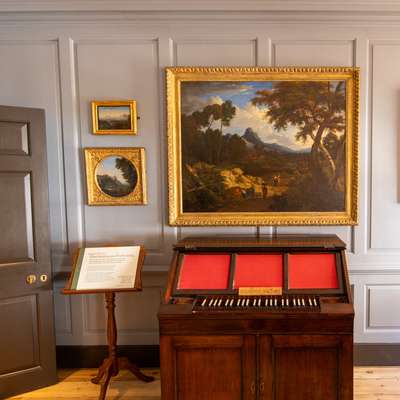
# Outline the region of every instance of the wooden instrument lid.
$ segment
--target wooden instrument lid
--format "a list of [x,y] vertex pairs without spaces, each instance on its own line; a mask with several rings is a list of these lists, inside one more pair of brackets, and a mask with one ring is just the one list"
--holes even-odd
[[181,240],[173,247],[177,250],[182,250],[208,248],[222,248],[226,249],[231,248],[284,248],[288,249],[299,248],[313,248],[336,249],[345,249],[346,245],[337,235],[296,235],[284,234],[282,235],[263,235],[257,238],[253,236],[222,236],[215,235],[211,237],[188,237]]

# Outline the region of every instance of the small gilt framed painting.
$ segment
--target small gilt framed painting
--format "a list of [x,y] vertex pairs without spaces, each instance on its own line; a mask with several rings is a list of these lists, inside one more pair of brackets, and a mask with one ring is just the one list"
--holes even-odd
[[88,205],[142,205],[147,204],[146,183],[145,156],[145,148],[84,148],[86,168]]
[[92,125],[94,134],[105,135],[137,135],[137,122],[136,101],[132,100],[122,100],[120,101],[92,101]]

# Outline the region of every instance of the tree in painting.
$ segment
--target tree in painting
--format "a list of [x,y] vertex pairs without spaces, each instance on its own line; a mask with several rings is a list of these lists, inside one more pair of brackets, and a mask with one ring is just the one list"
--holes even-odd
[[138,177],[136,169],[130,160],[124,157],[113,156],[109,156],[101,160],[96,169],[96,181],[103,192],[113,197],[122,197],[131,193],[134,189],[137,183]]
[[313,142],[311,149],[311,160],[313,177],[320,183],[325,181],[333,189],[344,190],[343,173],[343,158],[345,139],[344,135],[338,138],[337,134],[345,133],[345,116],[344,112],[345,100],[344,81],[339,82],[332,88],[330,82],[295,82],[283,81],[277,83],[272,90],[265,90],[257,92],[257,96],[252,100],[253,104],[267,105],[266,118],[278,130],[286,129],[289,124],[297,127],[296,139],[305,141],[310,137]]
[[345,177],[344,173],[345,153],[345,86],[343,81],[274,81],[270,82],[183,82],[181,105],[183,211],[188,212],[221,212],[332,211],[344,210]]

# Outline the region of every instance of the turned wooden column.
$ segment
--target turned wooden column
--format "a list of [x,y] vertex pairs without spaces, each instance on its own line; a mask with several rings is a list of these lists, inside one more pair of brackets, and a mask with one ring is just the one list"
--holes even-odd
[[105,300],[107,312],[107,330],[108,352],[108,357],[103,362],[99,369],[97,374],[91,381],[96,384],[101,384],[101,388],[99,398],[99,400],[104,400],[111,377],[118,375],[120,369],[126,368],[139,379],[146,382],[150,382],[154,380],[154,377],[144,375],[136,365],[130,362],[130,360],[126,357],[118,357],[117,350],[117,328],[115,314],[115,292],[105,292]]

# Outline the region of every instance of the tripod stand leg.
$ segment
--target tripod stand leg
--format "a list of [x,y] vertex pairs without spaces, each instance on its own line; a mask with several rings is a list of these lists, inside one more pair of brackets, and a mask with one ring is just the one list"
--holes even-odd
[[105,358],[101,366],[99,368],[97,375],[93,378],[91,380],[92,383],[97,384],[101,381],[102,378],[110,367],[112,362],[113,361],[109,358]]
[[99,396],[99,400],[104,400],[106,395],[107,389],[110,382],[111,377],[113,374],[113,367],[112,369],[110,364],[110,366],[106,372],[106,376],[102,383],[101,384],[101,388]]
[[118,360],[119,367],[122,369],[127,369],[135,376],[140,380],[145,382],[149,382],[154,381],[154,377],[143,374],[140,370],[135,364],[131,363],[129,359],[126,357],[119,357]]

